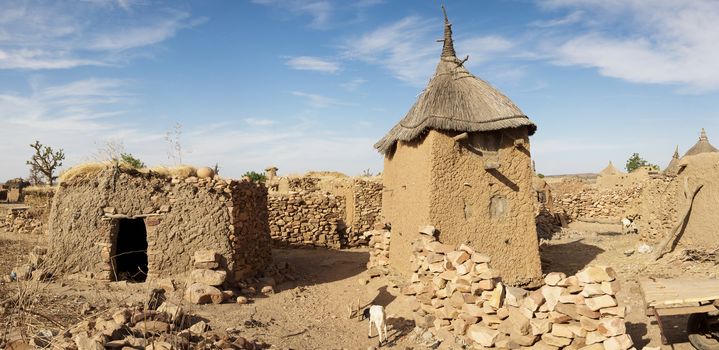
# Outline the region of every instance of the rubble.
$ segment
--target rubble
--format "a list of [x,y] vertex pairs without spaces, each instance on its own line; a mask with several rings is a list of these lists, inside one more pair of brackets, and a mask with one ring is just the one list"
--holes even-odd
[[618,304],[614,295],[619,287],[614,270],[604,266],[589,266],[572,277],[559,273],[548,273],[544,279],[544,286],[533,291],[504,286],[499,276],[490,266],[490,257],[475,253],[472,248],[464,245],[449,248],[437,241],[434,236],[426,234],[413,243],[414,253],[411,259],[413,268],[412,283],[403,287],[401,292],[410,296],[420,305],[415,312],[415,321],[418,326],[422,325],[447,344],[468,344],[485,348],[511,348],[530,347],[534,349],[577,349],[596,344],[597,349],[630,349],[633,343],[627,334],[624,320],[625,308]]

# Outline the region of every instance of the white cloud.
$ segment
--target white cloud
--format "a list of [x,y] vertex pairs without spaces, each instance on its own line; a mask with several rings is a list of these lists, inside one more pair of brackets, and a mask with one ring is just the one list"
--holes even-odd
[[349,81],[345,82],[339,85],[343,88],[348,91],[354,91],[360,86],[368,82],[367,80],[360,78],[356,78]]
[[556,27],[560,26],[564,26],[577,23],[583,19],[584,15],[584,11],[573,11],[564,17],[555,19],[547,20],[542,20],[534,21],[529,24],[531,27],[546,28]]
[[[440,44],[436,43],[436,37],[440,36],[443,26],[439,20],[428,20],[415,16],[410,16],[357,37],[345,41],[344,49],[344,57],[351,59],[355,59],[382,66],[389,70],[396,78],[416,86],[423,86],[433,72],[440,55]],[[498,54],[505,52],[514,45],[502,36],[488,36],[465,37],[460,40],[455,39],[455,47],[459,53],[470,55],[470,65],[485,61]]]
[[139,4],[131,0],[105,1],[93,1],[62,3],[29,1],[3,4],[3,10],[0,16],[0,69],[21,69],[28,70],[51,69],[64,69],[82,66],[114,65],[122,62],[128,55],[117,55],[118,52],[147,48],[160,43],[172,37],[180,30],[201,23],[197,18],[193,18],[185,11],[147,7],[138,12]]
[[316,57],[306,56],[300,56],[296,57],[293,57],[287,60],[286,65],[293,69],[299,70],[303,70],[316,71],[327,73],[335,73],[339,71],[340,67],[339,63],[332,61]]
[[300,97],[305,98],[307,103],[312,107],[319,108],[325,108],[333,106],[348,105],[333,98],[317,94],[308,93],[299,91],[293,91],[292,95]]
[[255,126],[267,126],[271,125],[276,124],[276,121],[270,119],[250,118],[245,118],[244,120],[248,125]]
[[[131,108],[137,104],[140,97],[132,93],[133,82],[103,79],[87,79],[59,85],[47,86],[36,82],[31,92],[25,94],[13,93],[0,93],[0,123],[2,130],[0,141],[0,152],[3,156],[3,165],[0,169],[0,180],[26,175],[28,170],[25,162],[31,154],[28,145],[36,140],[56,148],[63,148],[67,157],[64,169],[89,160],[107,140],[121,141],[126,150],[150,165],[169,164],[165,136],[166,129],[141,122],[147,118]],[[313,120],[311,110],[284,121],[281,128],[275,127],[280,122],[265,118],[247,118],[238,121],[220,122],[205,120],[195,126],[184,122],[180,138],[183,149],[183,162],[200,166],[220,163],[222,176],[238,178],[247,170],[262,170],[268,165],[276,165],[284,172],[303,172],[309,170],[340,170],[354,175],[369,167],[374,170],[381,169],[382,158],[372,149],[374,138],[357,136],[329,131]],[[339,103],[331,99],[317,98],[315,94],[298,94],[321,105]]]
[[327,0],[253,0],[254,3],[264,5],[276,7],[290,12],[299,16],[310,16],[312,19],[311,26],[318,28],[322,28],[327,25],[331,17],[334,8],[331,2]]
[[545,8],[552,10],[568,10],[590,12],[595,19],[570,32],[578,34],[560,34],[545,42],[545,53],[551,56],[554,62],[561,65],[576,65],[595,68],[603,75],[638,83],[675,84],[682,86],[686,90],[703,91],[719,89],[719,71],[715,68],[719,59],[719,29],[716,25],[719,20],[719,2],[711,0],[657,0],[649,2],[640,0],[610,0],[606,1],[590,0],[553,0],[539,3]]

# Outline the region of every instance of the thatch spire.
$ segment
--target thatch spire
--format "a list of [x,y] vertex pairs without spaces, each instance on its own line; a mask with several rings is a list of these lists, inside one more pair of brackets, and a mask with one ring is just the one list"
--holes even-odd
[[443,12],[445,25],[444,26],[444,31],[443,48],[442,52],[441,57],[456,57],[456,53],[454,48],[452,36],[452,31],[451,26],[453,25],[449,22],[445,7],[442,4],[442,10]]
[[611,161],[609,161],[609,164],[598,174],[601,175],[605,175],[603,176],[610,175],[614,175],[621,174],[621,171],[620,171],[615,167]]
[[684,156],[700,154],[701,153],[710,153],[719,152],[719,150],[709,143],[708,137],[704,128],[702,128],[700,134],[699,141],[692,147],[686,152]]
[[441,57],[433,77],[404,118],[373,146],[381,153],[389,155],[398,141],[411,141],[430,129],[463,132],[481,132],[523,127],[527,127],[530,136],[536,131],[536,125],[508,98],[488,83],[470,73],[463,65],[464,61],[458,59],[453,46],[451,26],[443,8],[445,16],[444,41]]

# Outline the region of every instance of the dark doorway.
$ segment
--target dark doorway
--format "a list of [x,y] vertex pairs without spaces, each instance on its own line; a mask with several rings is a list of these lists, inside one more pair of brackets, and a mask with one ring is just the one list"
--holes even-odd
[[147,236],[145,224],[143,219],[120,219],[118,225],[118,230],[116,238],[115,263],[116,279],[137,282],[144,282],[148,271],[147,242]]

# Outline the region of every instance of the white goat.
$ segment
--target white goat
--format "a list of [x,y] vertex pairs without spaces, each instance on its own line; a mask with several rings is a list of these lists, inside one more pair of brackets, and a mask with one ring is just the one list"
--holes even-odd
[[[381,347],[382,342],[387,340],[387,333],[386,316],[385,311],[383,306],[379,305],[372,305],[368,308],[364,309],[362,314],[363,318],[369,319],[369,327],[368,338],[371,338],[372,328],[373,323],[377,330],[379,338],[379,343]],[[382,332],[384,330],[384,337],[383,339]]]

